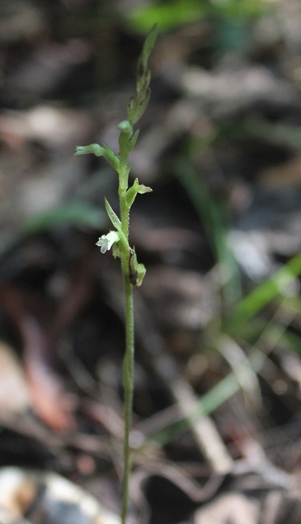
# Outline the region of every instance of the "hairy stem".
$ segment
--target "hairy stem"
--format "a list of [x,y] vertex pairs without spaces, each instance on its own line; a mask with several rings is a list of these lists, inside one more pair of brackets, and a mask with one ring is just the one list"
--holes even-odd
[[123,375],[124,397],[124,422],[125,426],[124,431],[124,466],[123,481],[122,504],[121,523],[125,524],[128,506],[129,494],[129,487],[131,467],[130,435],[131,429],[132,410],[134,385],[134,325],[133,296],[132,287],[130,283],[128,269],[128,258],[122,257],[122,268],[124,285],[125,299],[125,319],[126,341],[126,347],[123,362]]
[[[129,275],[129,252],[123,249],[121,253],[121,264],[123,281],[124,293],[125,323],[125,339],[126,345],[122,368],[122,373],[124,392],[124,449],[123,454],[124,462],[121,515],[121,523],[126,524],[126,520],[129,500],[129,488],[131,469],[131,461],[130,438],[133,402],[134,380],[134,324],[133,293]],[[130,211],[126,201],[126,192],[128,188],[128,182],[129,170],[125,162],[120,164],[119,175],[119,198],[121,229],[128,242],[129,238],[129,227]]]

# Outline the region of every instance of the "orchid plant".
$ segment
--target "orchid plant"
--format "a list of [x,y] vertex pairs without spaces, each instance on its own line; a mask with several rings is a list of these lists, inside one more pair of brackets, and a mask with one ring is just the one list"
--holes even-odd
[[156,41],[158,31],[155,25],[146,38],[138,63],[137,70],[136,95],[129,100],[127,111],[127,119],[122,121],[118,126],[120,132],[119,139],[119,151],[117,155],[108,145],[93,144],[86,146],[77,146],[75,155],[82,155],[91,153],[99,157],[103,156],[118,174],[119,217],[105,198],[105,208],[114,229],[101,236],[96,244],[103,254],[112,249],[112,256],[120,258],[123,279],[125,306],[125,350],[122,373],[124,392],[124,420],[125,424],[124,437],[124,467],[121,518],[121,523],[125,524],[128,508],[130,475],[131,471],[130,437],[133,401],[134,383],[134,321],[133,298],[133,287],[141,285],[146,272],[144,265],[138,262],[135,248],[130,246],[129,239],[130,211],[137,195],[151,192],[151,188],[139,183],[137,177],[130,187],[129,182],[130,166],[128,159],[138,139],[139,130],[134,130],[134,126],[143,115],[150,99],[150,86],[151,75],[148,65],[149,57]]

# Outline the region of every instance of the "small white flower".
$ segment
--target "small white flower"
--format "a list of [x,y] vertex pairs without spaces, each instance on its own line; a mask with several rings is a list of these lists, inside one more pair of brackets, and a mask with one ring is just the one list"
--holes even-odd
[[119,236],[117,232],[115,231],[110,231],[109,233],[100,237],[99,238],[97,243],[96,244],[100,249],[101,253],[105,253],[106,251],[110,250],[113,245],[119,241]]

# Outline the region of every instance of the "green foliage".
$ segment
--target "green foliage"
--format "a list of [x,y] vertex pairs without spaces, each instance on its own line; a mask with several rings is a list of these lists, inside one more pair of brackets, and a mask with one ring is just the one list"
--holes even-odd
[[260,16],[271,8],[270,3],[265,0],[175,0],[140,5],[129,11],[127,18],[128,23],[132,29],[141,32],[147,31],[154,23],[158,23],[161,31],[166,31],[192,23],[199,21],[208,16],[226,17],[232,20],[236,20],[245,21],[251,18]]

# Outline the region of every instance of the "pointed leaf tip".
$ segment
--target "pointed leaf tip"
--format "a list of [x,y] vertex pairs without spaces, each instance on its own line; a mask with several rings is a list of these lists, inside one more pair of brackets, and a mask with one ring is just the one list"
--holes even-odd
[[108,216],[112,223],[114,227],[118,230],[122,229],[121,228],[121,222],[120,220],[114,211],[106,198],[105,199],[105,206]]

